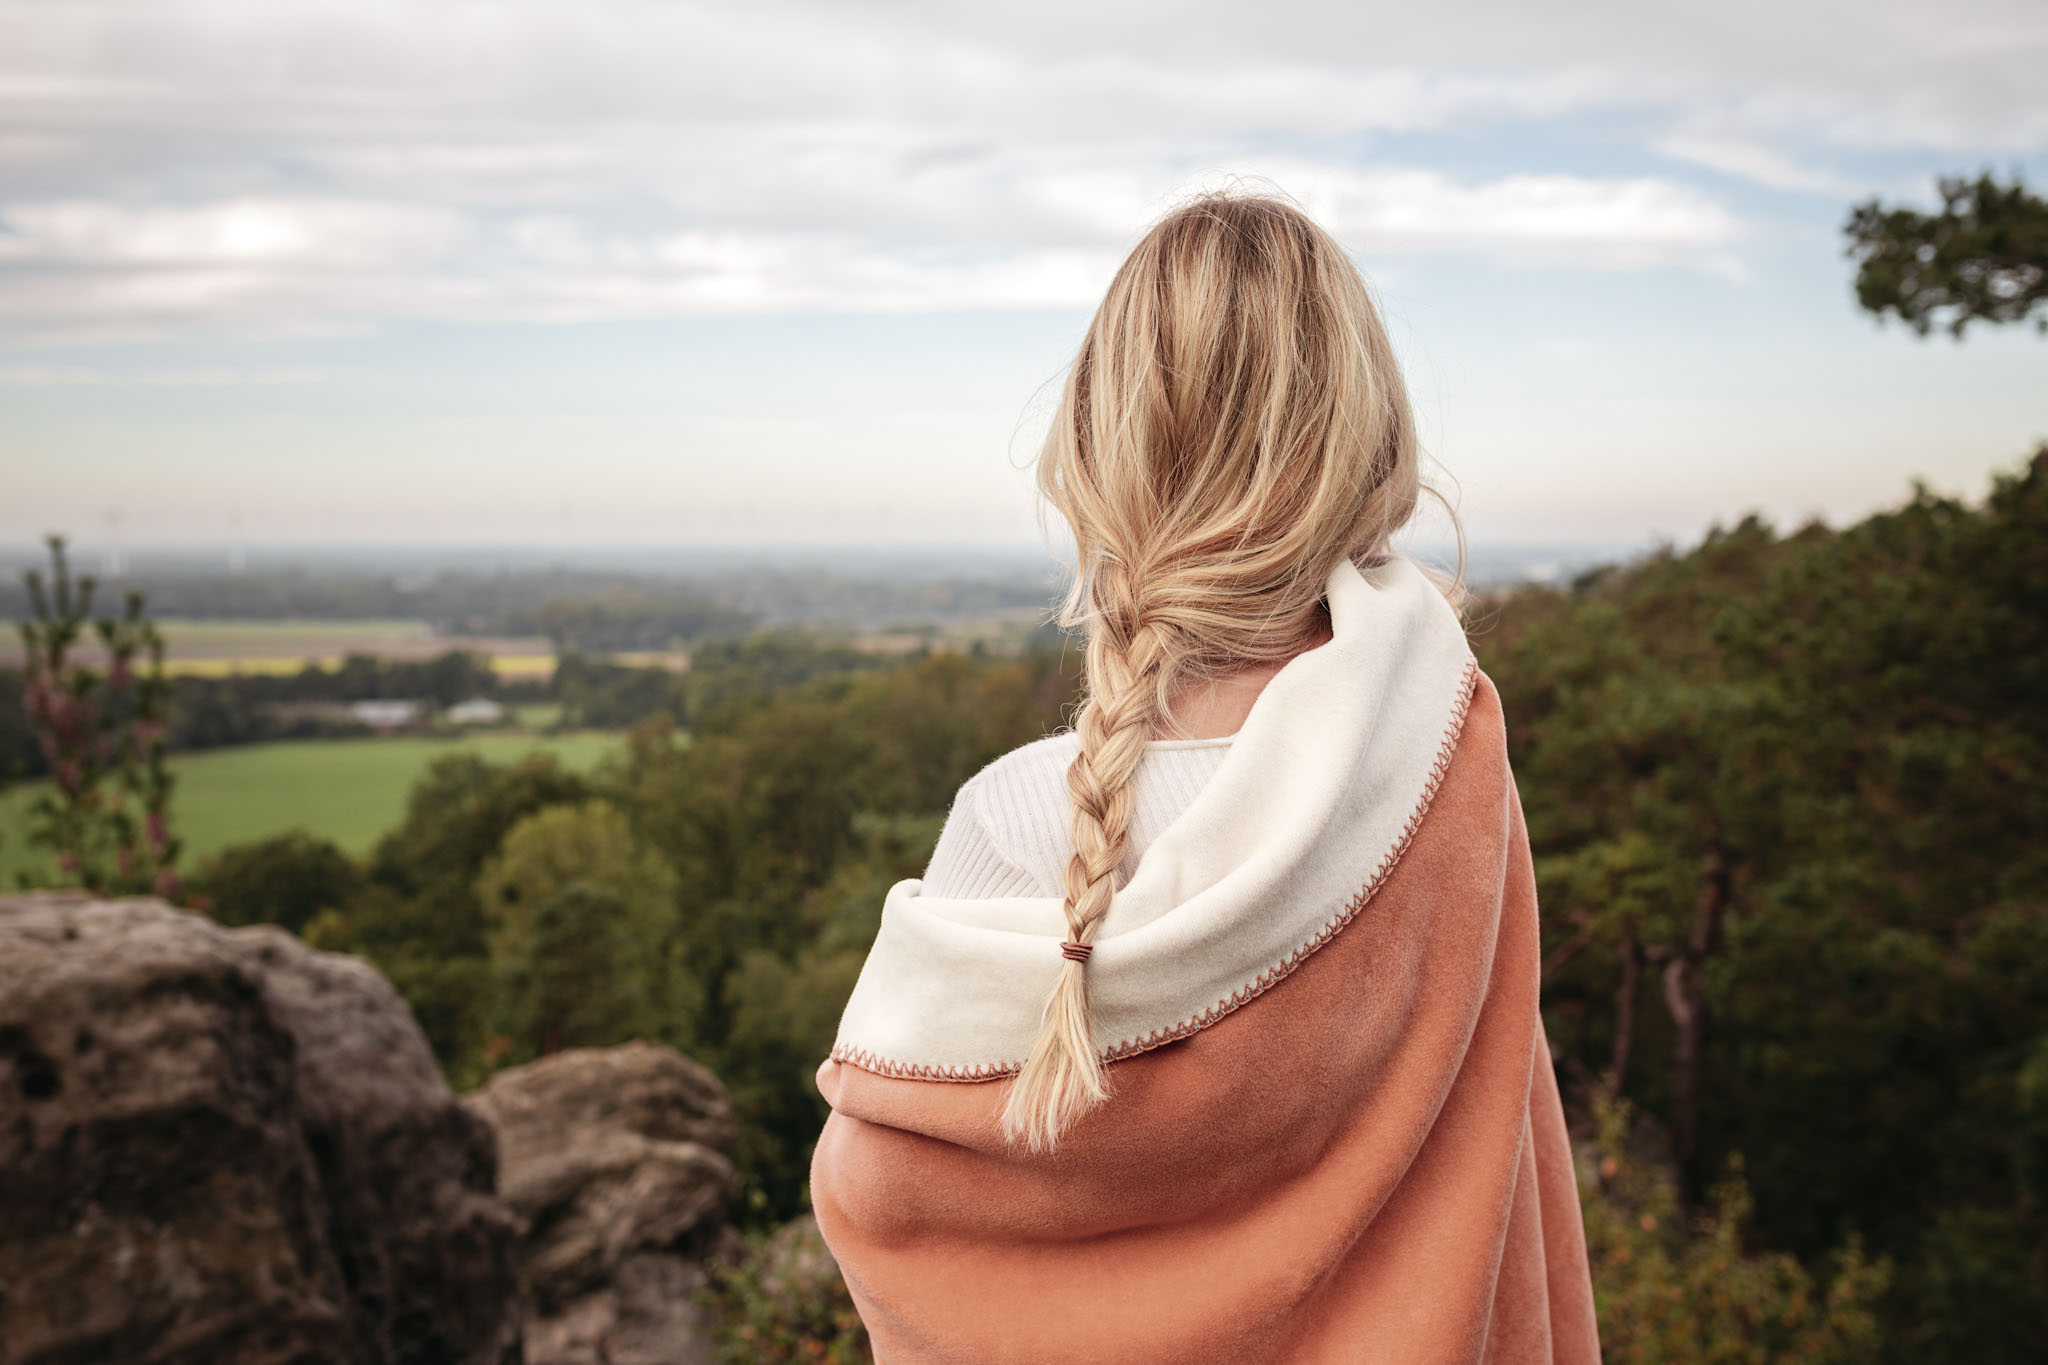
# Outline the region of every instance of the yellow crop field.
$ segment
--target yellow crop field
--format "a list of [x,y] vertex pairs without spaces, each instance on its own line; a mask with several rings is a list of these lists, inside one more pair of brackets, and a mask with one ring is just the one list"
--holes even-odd
[[[501,678],[544,679],[551,676],[557,661],[550,642],[540,637],[478,637],[441,635],[420,621],[389,619],[326,621],[256,621],[170,618],[158,622],[166,641],[166,670],[174,675],[209,676],[293,674],[310,665],[333,669],[349,654],[365,654],[388,659],[425,659],[454,649],[486,655]],[[12,635],[0,640],[0,667],[20,664],[20,644]],[[88,659],[96,652],[89,642],[84,651]]]

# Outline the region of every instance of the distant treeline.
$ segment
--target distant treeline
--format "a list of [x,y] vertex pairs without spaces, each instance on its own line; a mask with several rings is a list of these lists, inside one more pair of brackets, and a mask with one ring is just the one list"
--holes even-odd
[[[1015,579],[870,579],[766,569],[687,578],[562,569],[503,573],[445,572],[420,581],[395,575],[317,574],[294,570],[232,574],[156,573],[110,583],[111,588],[143,590],[155,618],[367,620],[420,619],[447,635],[543,635],[564,651],[592,653],[666,648],[675,643],[737,636],[757,627],[824,621],[852,627],[948,622],[1042,609],[1050,597],[1051,581],[1020,573]],[[29,607],[21,582],[11,578],[0,582],[0,619],[23,620]]]
[[723,709],[748,704],[819,678],[876,672],[903,664],[905,657],[859,650],[839,641],[788,631],[759,633],[741,639],[708,641],[692,649],[688,669],[679,673],[660,667],[634,666],[572,654],[561,658],[545,694],[562,705],[563,728],[628,729],[660,713],[688,727]]
[[[563,655],[550,679],[502,681],[482,656],[456,650],[419,662],[352,654],[332,668],[310,665],[292,674],[181,675],[172,677],[167,744],[175,752],[297,738],[337,737],[369,734],[363,724],[294,708],[294,704],[388,698],[423,699],[441,709],[478,696],[510,702],[560,702],[559,727],[624,730],[659,715],[687,727],[722,709],[743,706],[822,677],[871,673],[902,666],[913,656],[859,650],[837,638],[800,631],[765,631],[734,639],[707,641],[693,648],[688,669],[680,672],[659,665],[628,665],[578,654]],[[42,777],[46,767],[22,706],[22,676],[17,669],[0,669],[0,779]]]
[[[319,714],[290,714],[289,704],[391,698],[424,699],[441,708],[472,697],[496,695],[500,685],[487,660],[467,652],[450,652],[425,661],[398,661],[353,654],[331,669],[311,664],[295,673],[221,676],[173,675],[166,741],[172,751],[204,749],[279,739],[368,734],[365,726]],[[31,778],[44,775],[44,759],[23,709],[21,672],[0,668],[0,778]]]

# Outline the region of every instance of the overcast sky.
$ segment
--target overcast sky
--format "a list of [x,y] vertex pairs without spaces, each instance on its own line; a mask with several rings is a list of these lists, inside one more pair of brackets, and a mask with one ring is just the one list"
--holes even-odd
[[1680,541],[1747,510],[1844,518],[1902,498],[1914,477],[1970,495],[2048,434],[2048,343],[2026,328],[1925,342],[1855,312],[1839,228],[1851,204],[1872,195],[1931,204],[1934,175],[1991,168],[2048,183],[2048,4],[2013,3],[1295,3],[746,3],[0,0],[0,541],[62,528],[88,540],[390,542],[1023,541],[1035,535],[1027,466],[1061,369],[1114,266],[1153,216],[1188,191],[1244,177],[1291,193],[1350,246],[1376,288],[1405,361],[1437,476],[1478,539]]

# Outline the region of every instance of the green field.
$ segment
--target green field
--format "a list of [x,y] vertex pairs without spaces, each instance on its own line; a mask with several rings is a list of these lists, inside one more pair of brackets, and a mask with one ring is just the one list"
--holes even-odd
[[[551,736],[503,734],[455,738],[402,738],[293,741],[181,755],[171,761],[177,783],[172,805],[175,830],[185,844],[180,866],[188,872],[222,847],[299,829],[331,840],[353,853],[363,853],[402,818],[409,787],[435,757],[452,752],[474,753],[493,762],[511,762],[531,752],[548,752],[569,768],[588,769],[618,746],[618,736],[594,732]],[[26,846],[25,811],[37,788],[32,784],[0,793],[0,888],[13,889],[17,872],[41,864],[41,855]]]

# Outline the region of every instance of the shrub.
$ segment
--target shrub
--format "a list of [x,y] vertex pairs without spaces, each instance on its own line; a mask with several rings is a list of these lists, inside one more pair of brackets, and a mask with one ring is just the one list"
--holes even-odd
[[1854,1237],[1836,1255],[1836,1273],[1823,1285],[1796,1259],[1782,1252],[1752,1253],[1744,1249],[1752,1202],[1737,1160],[1687,1227],[1671,1177],[1630,1150],[1629,1107],[1621,1102],[1604,1107],[1591,1171],[1581,1171],[1580,1187],[1604,1359],[1613,1362],[1687,1361],[1703,1365],[1823,1365],[1868,1361],[1881,1341],[1873,1307],[1890,1279],[1889,1263],[1867,1261]]
[[865,1365],[873,1359],[864,1327],[838,1268],[812,1217],[807,1214],[770,1233],[754,1233],[745,1239],[743,1252],[713,1269],[702,1300],[715,1326],[717,1358],[726,1365],[782,1365],[786,1362],[826,1362],[830,1365]]

